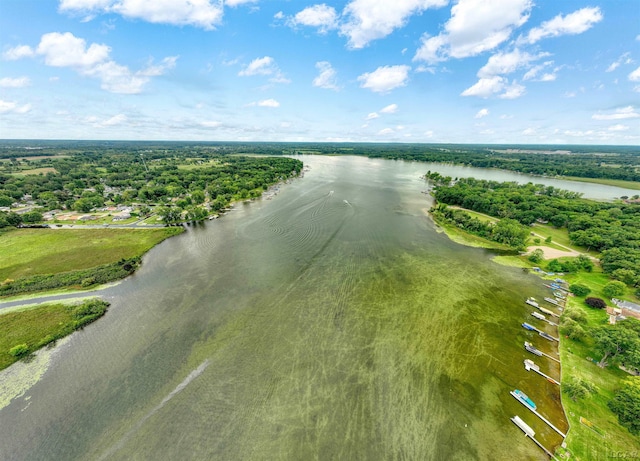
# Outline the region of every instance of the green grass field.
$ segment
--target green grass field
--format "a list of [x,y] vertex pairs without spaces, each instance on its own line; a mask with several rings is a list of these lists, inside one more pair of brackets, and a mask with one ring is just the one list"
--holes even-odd
[[94,267],[100,265],[116,262],[122,259],[141,255],[163,240],[182,231],[180,227],[170,227],[166,228],[142,229],[16,229],[0,233],[0,281],[8,279],[17,279],[38,274],[50,274]]
[[9,353],[10,349],[17,345],[25,344],[31,352],[71,333],[81,326],[92,321],[85,318],[86,322],[82,320],[83,315],[79,313],[85,303],[94,303],[98,302],[89,300],[81,304],[76,303],[71,305],[62,303],[38,305],[32,308],[4,313],[0,312],[0,371],[20,359]]
[[[593,351],[593,340],[588,337],[581,341],[576,341],[562,337],[560,350],[562,365],[562,383],[578,378],[593,384],[596,388],[596,393],[575,402],[564,393],[562,397],[563,405],[571,426],[566,441],[568,450],[572,453],[571,459],[588,460],[610,459],[614,453],[640,453],[640,438],[634,436],[618,423],[616,415],[606,405],[612,398],[621,380],[630,375],[615,367],[601,368],[596,364],[600,357]],[[590,308],[584,304],[583,298],[569,298],[569,305],[587,313],[588,327],[592,327],[606,323],[608,317],[604,311]],[[599,285],[591,285],[588,280],[582,279],[581,283],[589,285],[595,292]],[[584,420],[588,421],[593,427],[583,424]]]

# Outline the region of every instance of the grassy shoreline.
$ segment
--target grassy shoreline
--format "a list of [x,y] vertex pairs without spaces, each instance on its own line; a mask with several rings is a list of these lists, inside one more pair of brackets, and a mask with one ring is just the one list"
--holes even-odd
[[[613,396],[622,379],[630,375],[617,368],[598,368],[590,347],[590,337],[583,342],[572,340],[559,334],[560,340],[558,347],[561,363],[561,389],[575,379],[582,379],[595,385],[596,393],[586,398],[574,401],[561,391],[560,395],[563,408],[569,424],[569,429],[565,440],[566,448],[558,448],[556,455],[565,457],[568,452],[570,459],[586,461],[612,458],[617,454],[627,454],[640,453],[640,440],[619,424],[616,415],[608,408],[607,403]],[[437,223],[433,216],[429,214],[440,230],[455,242],[467,246],[497,249],[495,243],[468,233],[452,225]],[[602,288],[609,280],[597,265],[593,273],[566,274],[562,277],[570,283],[581,283],[587,285],[592,291],[591,295],[602,296]],[[567,308],[582,309],[586,314],[590,325],[594,326],[606,322],[608,317],[605,311],[587,308],[582,298],[569,296],[567,304]],[[523,255],[498,255],[491,259],[496,263],[507,266],[527,269],[537,265],[532,263]],[[546,279],[540,275],[541,281]]]
[[561,176],[560,179],[562,179],[580,182],[592,183],[606,185],[623,188],[635,190],[640,190],[640,182],[622,180],[601,178],[587,178],[571,176]]

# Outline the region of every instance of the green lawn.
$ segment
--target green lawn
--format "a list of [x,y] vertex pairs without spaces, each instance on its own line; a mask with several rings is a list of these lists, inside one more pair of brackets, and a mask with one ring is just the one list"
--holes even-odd
[[0,233],[0,282],[7,279],[17,279],[38,274],[50,274],[90,268],[141,255],[163,240],[182,231],[178,226],[167,228],[141,229],[17,229]]
[[551,225],[537,223],[532,226],[531,231],[542,236],[542,243],[546,237],[552,237],[552,243],[555,243],[569,247],[581,253],[598,258],[600,256],[598,252],[573,244],[569,238],[567,228],[557,228]]
[[[587,338],[582,341],[574,341],[562,336],[560,350],[562,365],[562,380],[563,384],[572,379],[579,378],[596,386],[597,392],[575,402],[565,394],[562,395],[563,403],[571,428],[566,439],[567,447],[572,454],[571,459],[588,460],[610,459],[614,452],[625,453],[640,452],[640,438],[634,436],[618,423],[616,415],[608,409],[607,404],[622,380],[629,375],[616,367],[602,369],[595,364],[601,358],[594,352],[592,339]],[[608,317],[604,311],[590,308],[584,304],[583,298],[569,298],[569,306],[586,311],[589,328],[606,323]],[[599,283],[593,286],[584,277],[581,282],[590,286],[595,292],[598,288]],[[593,424],[594,428],[589,427],[581,422],[581,417]]]

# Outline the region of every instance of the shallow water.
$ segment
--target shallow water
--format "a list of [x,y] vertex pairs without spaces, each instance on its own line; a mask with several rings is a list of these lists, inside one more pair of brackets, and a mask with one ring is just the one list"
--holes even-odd
[[102,293],[113,304],[105,317],[71,337],[53,357],[42,379],[0,411],[0,460],[155,460],[159,459],[290,460],[306,459],[387,460],[547,459],[509,420],[518,413],[537,433],[536,437],[549,448],[560,443],[560,437],[510,396],[508,391],[520,388],[536,402],[541,413],[566,431],[557,387],[522,367],[524,358],[533,358],[547,374],[558,377],[557,365],[524,352],[523,342],[528,339],[549,354],[555,346],[519,326],[525,320],[555,335],[556,331],[532,318],[524,300],[529,296],[544,297],[546,291],[537,277],[490,262],[491,252],[457,245],[438,233],[424,212],[431,205],[419,177],[429,169],[422,164],[349,157],[303,157],[311,172],[287,185],[274,199],[239,205],[223,219],[188,228],[188,233],[166,240],[147,255],[139,273]]

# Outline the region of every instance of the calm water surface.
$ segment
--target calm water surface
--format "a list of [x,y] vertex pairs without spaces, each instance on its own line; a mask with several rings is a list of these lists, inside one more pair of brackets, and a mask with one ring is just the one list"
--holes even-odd
[[[492,263],[489,251],[459,246],[437,232],[424,211],[431,205],[419,177],[431,168],[423,164],[344,157],[302,157],[312,170],[283,189],[274,199],[241,205],[222,219],[194,227],[151,250],[137,274],[103,293],[112,304],[106,316],[49,353],[49,364],[41,366],[42,377],[0,411],[0,460],[428,460],[547,459],[508,419],[518,413],[536,430],[538,438],[550,448],[560,443],[559,437],[508,394],[511,389],[523,389],[538,405],[540,412],[566,430],[557,387],[523,368],[523,341],[530,340],[548,353],[554,353],[552,344],[521,329],[522,321],[535,322],[524,302],[527,296],[543,297],[546,293],[537,277]],[[544,371],[557,378],[560,370],[550,360],[534,357]],[[5,369],[0,379],[5,388],[16,385]],[[21,363],[9,369],[14,374],[26,365]]]

